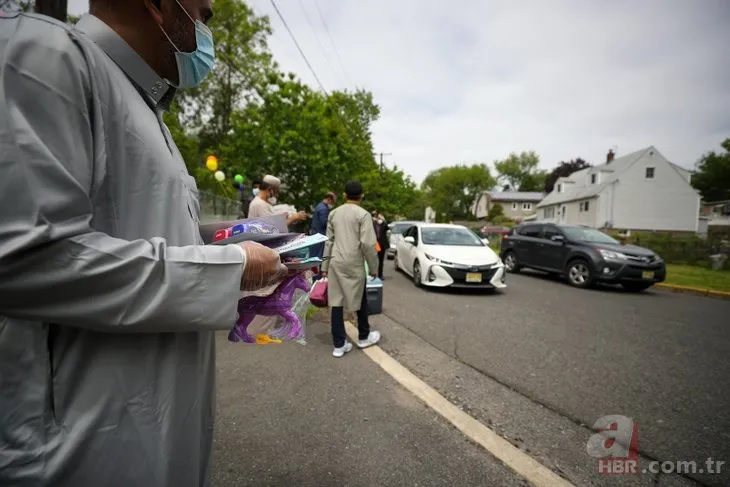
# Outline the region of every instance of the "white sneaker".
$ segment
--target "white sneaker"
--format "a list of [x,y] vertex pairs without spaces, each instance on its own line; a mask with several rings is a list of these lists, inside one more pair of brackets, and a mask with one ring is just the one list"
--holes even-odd
[[335,347],[333,351],[333,356],[337,358],[341,358],[342,357],[353,349],[353,346],[351,342],[347,341],[346,341],[343,347]]
[[366,340],[358,340],[358,347],[362,349],[366,348],[373,345],[377,344],[381,338],[381,335],[379,331],[371,331],[368,336]]

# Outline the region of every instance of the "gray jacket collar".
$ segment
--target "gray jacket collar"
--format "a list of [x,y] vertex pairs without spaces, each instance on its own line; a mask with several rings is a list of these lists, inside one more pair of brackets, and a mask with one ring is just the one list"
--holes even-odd
[[173,100],[176,89],[160,76],[111,28],[98,18],[90,14],[85,14],[76,25],[76,29],[82,32],[97,45],[114,61],[148,98],[154,108],[168,109]]

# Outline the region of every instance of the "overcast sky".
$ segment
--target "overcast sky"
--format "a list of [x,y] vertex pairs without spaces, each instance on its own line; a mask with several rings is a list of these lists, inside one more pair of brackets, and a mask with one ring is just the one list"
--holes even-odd
[[[592,163],[602,163],[609,148],[615,147],[618,156],[653,144],[671,161],[690,169],[704,151],[719,149],[720,140],[730,136],[730,2],[726,0],[614,0],[610,2],[571,0],[279,0],[275,1],[326,90],[362,87],[372,92],[383,113],[374,127],[375,150],[393,154],[385,158],[386,165],[398,164],[419,183],[433,168],[460,163],[492,162],[514,151],[536,150],[544,168],[551,168],[562,160],[581,157]],[[269,46],[283,68],[297,73],[308,85],[318,86],[269,0],[254,0],[250,3],[259,14],[269,15],[275,32]],[[87,0],[69,0],[70,13],[85,12]]]

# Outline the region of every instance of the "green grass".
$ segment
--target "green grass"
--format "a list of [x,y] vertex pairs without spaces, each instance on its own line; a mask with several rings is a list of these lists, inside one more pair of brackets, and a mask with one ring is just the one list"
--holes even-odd
[[730,292],[730,271],[722,270],[715,270],[694,266],[685,265],[667,264],[667,274],[665,283],[696,288]]

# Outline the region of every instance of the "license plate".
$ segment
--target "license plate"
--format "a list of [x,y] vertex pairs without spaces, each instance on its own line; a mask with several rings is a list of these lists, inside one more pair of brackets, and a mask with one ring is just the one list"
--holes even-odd
[[642,278],[645,279],[654,279],[655,273],[652,271],[643,271],[642,274]]
[[478,283],[482,282],[482,274],[480,273],[467,273],[466,276],[466,282],[471,283]]

